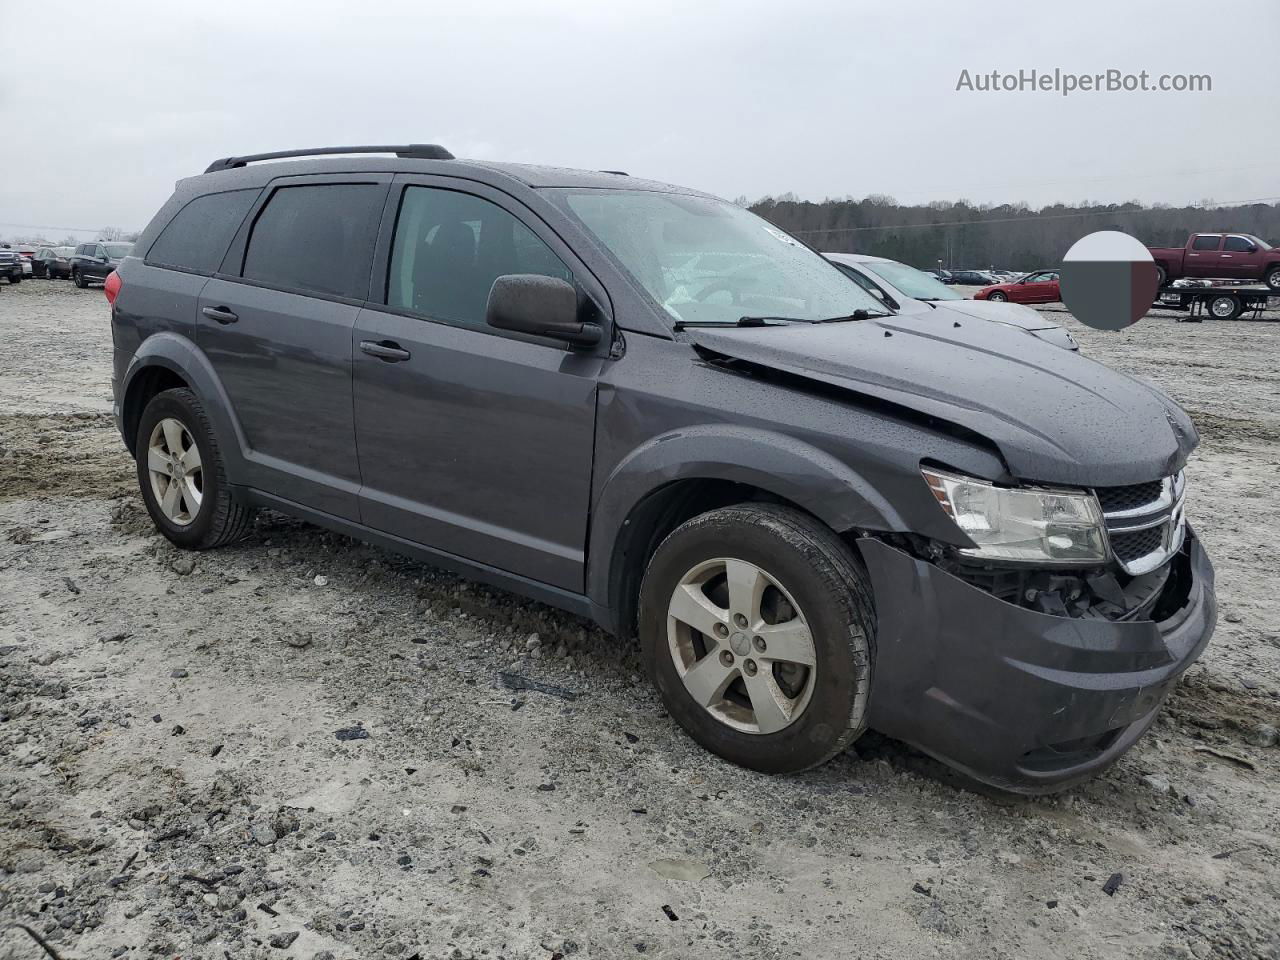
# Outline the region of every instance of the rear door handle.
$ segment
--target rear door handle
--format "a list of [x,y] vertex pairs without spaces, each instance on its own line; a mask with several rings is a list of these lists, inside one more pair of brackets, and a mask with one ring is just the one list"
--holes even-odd
[[411,356],[410,352],[403,349],[397,344],[392,341],[360,341],[360,348],[362,352],[388,362],[399,362],[408,360]]
[[215,307],[207,306],[202,308],[202,314],[207,317],[225,325],[235,323],[238,319],[238,315],[225,307]]

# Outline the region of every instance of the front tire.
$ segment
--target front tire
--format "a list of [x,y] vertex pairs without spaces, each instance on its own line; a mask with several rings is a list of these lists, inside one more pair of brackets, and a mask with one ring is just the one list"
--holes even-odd
[[994,302],[1005,302],[1008,300],[1008,296],[1002,292],[996,291],[988,295],[987,300]]
[[231,494],[217,440],[202,404],[192,391],[181,387],[160,392],[147,405],[141,416],[134,446],[138,480],[146,508],[158,530],[174,544],[185,549],[201,550],[221,546],[243,537],[252,519],[252,509],[239,503]]
[[672,716],[703,747],[736,764],[766,773],[793,773],[821,764],[843,750],[865,730],[874,656],[875,622],[870,584],[859,558],[835,533],[799,510],[774,504],[746,503],[711,511],[689,520],[666,538],[651,558],[641,588],[640,638],[646,666]]
[[1280,267],[1269,270],[1265,277],[1265,283],[1271,290],[1280,294]]
[[80,270],[72,270],[72,278],[76,287],[82,289],[87,288],[88,284]]

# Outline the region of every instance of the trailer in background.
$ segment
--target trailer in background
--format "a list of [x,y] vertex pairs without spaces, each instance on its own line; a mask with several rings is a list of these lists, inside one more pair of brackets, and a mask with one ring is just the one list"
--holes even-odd
[[1268,300],[1276,296],[1275,291],[1262,284],[1238,285],[1227,284],[1221,285],[1189,286],[1166,286],[1159,291],[1152,307],[1187,311],[1187,316],[1178,321],[1201,322],[1206,315],[1218,320],[1236,320],[1247,314],[1249,319],[1260,319],[1259,314],[1268,308]]

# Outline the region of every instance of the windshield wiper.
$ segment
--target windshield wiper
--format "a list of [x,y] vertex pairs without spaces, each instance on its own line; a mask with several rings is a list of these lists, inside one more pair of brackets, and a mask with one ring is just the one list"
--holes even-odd
[[808,322],[801,318],[782,316],[743,316],[732,322],[706,321],[675,321],[673,329],[678,332],[689,328],[698,327],[725,328],[751,328],[781,325],[791,322]]
[[840,322],[859,321],[893,316],[893,314],[886,312],[869,311],[864,309],[859,309],[848,315],[837,316],[811,321],[813,323],[833,323]]

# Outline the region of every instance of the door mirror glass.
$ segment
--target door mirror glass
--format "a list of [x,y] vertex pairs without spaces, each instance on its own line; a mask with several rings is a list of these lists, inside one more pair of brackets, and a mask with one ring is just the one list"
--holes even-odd
[[496,277],[489,294],[486,310],[486,323],[493,328],[559,339],[576,346],[588,347],[598,343],[602,335],[601,327],[594,323],[584,322],[579,318],[577,294],[573,286],[565,280],[536,274],[510,274]]

